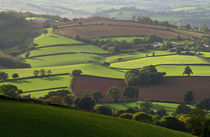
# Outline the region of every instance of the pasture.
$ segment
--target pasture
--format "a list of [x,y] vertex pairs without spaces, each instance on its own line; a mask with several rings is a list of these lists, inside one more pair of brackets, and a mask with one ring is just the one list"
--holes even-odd
[[208,62],[206,62],[200,58],[195,56],[176,55],[171,55],[169,56],[153,57],[144,58],[140,59],[137,59],[129,61],[114,63],[111,64],[111,67],[118,68],[128,69],[141,68],[145,66],[154,65],[172,64],[208,64]]
[[[165,136],[170,137],[193,137],[192,135],[185,133],[180,132],[149,124],[139,122],[131,120],[121,119],[113,117],[105,116],[84,111],[74,110],[75,109],[57,107],[37,104],[31,103],[26,103],[14,101],[4,100],[0,100],[0,121],[5,124],[0,124],[0,128],[4,130],[0,133],[4,137],[20,137],[25,136],[36,137],[41,135],[47,137],[84,137],[93,137],[93,135],[99,137],[107,137],[107,135],[110,137],[147,137],[161,137]],[[11,129],[16,129],[14,130],[11,133]]]
[[143,41],[144,37],[140,36],[139,37],[135,36],[137,37],[131,37],[133,36],[128,37],[124,36],[126,37],[108,37],[100,38],[100,40],[104,40],[105,41],[109,40],[114,41],[127,41],[128,43],[132,43],[134,39],[142,39]]

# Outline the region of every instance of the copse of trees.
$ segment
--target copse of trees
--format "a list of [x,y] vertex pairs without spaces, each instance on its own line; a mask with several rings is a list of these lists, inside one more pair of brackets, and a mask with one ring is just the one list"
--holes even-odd
[[131,86],[127,87],[123,90],[123,96],[126,96],[129,100],[130,102],[132,99],[137,100],[139,96],[139,88],[137,87],[129,87]]
[[190,113],[192,109],[188,106],[185,104],[181,104],[176,108],[176,112],[175,110],[176,114],[189,114]]
[[125,83],[129,86],[136,86],[152,84],[157,84],[162,82],[164,78],[165,72],[158,72],[155,66],[146,66],[139,70],[138,69],[134,69],[130,71],[126,72],[125,77]]
[[210,98],[206,98],[202,100],[196,105],[196,106],[201,109],[203,109],[207,111],[209,111],[210,109]]
[[85,96],[81,98],[76,99],[75,102],[75,106],[78,108],[87,110],[92,111],[95,105],[95,100],[94,100],[89,96],[85,95],[87,96]]
[[91,92],[91,97],[97,102],[101,101],[99,100],[103,98],[104,98],[101,92],[99,91],[95,91]]
[[153,122],[153,118],[152,115],[150,115],[146,113],[142,112],[138,112],[138,113],[133,114],[133,119],[140,122],[151,123]]
[[15,86],[10,84],[6,84],[8,85],[1,85],[0,88],[0,93],[2,93],[7,96],[15,98],[20,97],[20,95],[23,91],[19,89]]
[[72,70],[72,75],[75,76],[79,76],[83,73],[82,72],[81,70],[74,70],[73,72]]
[[8,74],[4,72],[0,72],[0,80],[7,80],[8,78]]
[[19,74],[18,73],[14,73],[12,76],[13,79],[18,79],[19,78]]
[[43,96],[45,97],[40,97],[39,99],[45,100],[51,97],[52,96],[57,96],[64,97],[70,94],[71,94],[69,90],[61,89],[62,90],[53,91],[49,92],[48,95]]
[[114,102],[117,102],[120,97],[121,93],[121,89],[119,87],[115,86],[110,88],[109,88],[107,92],[108,93],[106,94],[112,98]]
[[112,115],[112,109],[110,107],[106,106],[97,106],[95,110],[97,111],[95,112],[99,112],[97,113],[110,116]]

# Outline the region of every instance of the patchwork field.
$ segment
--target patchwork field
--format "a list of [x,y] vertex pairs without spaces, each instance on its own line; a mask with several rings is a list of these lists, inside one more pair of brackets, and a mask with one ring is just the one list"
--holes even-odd
[[[165,136],[172,137],[193,137],[192,135],[152,125],[131,120],[121,119],[118,118],[105,116],[88,112],[75,110],[68,108],[63,108],[36,104],[5,100],[0,100],[0,108],[1,106],[0,115],[1,121],[0,128],[3,129],[6,129],[1,132],[2,137],[21,137],[25,136],[36,137],[41,135],[48,137],[84,137],[93,137],[93,135],[99,137],[107,137],[107,135],[110,137],[126,137],[130,136],[135,137],[161,137]],[[11,132],[11,129],[15,129],[15,130]]]
[[139,37],[141,36],[137,37],[134,37],[130,36],[132,37],[128,37],[124,36],[126,37],[110,37],[100,38],[100,40],[105,40],[105,41],[109,40],[114,41],[124,41],[124,40],[130,43],[133,42],[134,39],[144,39],[144,37]]
[[152,65],[156,65],[171,64],[208,64],[208,62],[206,62],[200,58],[195,56],[190,56],[176,55],[172,55],[170,56],[153,57],[151,57],[145,58],[128,61],[115,63],[113,63],[112,62],[111,67],[118,68],[128,69],[139,68],[146,66]]
[[[157,85],[141,86],[139,90],[139,99],[145,99],[159,101],[168,101],[183,102],[183,96],[187,91],[191,90],[194,94],[195,98],[195,102],[197,102],[203,99],[203,98],[210,97],[210,93],[208,89],[210,82],[210,77],[166,77],[164,81],[160,84]],[[121,88],[125,88],[125,84],[123,80],[115,79],[110,79],[97,77],[85,76],[79,76],[81,77],[76,77],[74,82],[72,86],[72,89],[75,94],[80,97],[84,95],[87,91],[93,91],[97,90],[101,91],[104,97],[101,101],[105,102],[109,102],[112,101],[110,97],[107,96],[107,92],[108,88],[115,86],[117,86]],[[121,100],[128,100],[124,97],[121,97]]]

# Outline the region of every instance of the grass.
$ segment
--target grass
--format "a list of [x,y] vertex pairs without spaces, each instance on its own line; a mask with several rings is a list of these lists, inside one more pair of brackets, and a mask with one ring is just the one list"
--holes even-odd
[[159,51],[150,51],[146,52],[133,52],[124,54],[120,54],[112,56],[110,56],[106,58],[106,62],[118,62],[119,60],[120,59],[124,61],[126,60],[130,60],[138,58],[146,57],[146,55],[151,56],[152,56],[153,52],[155,52],[155,55],[166,55],[175,54],[175,52]]
[[210,52],[201,52],[202,56],[206,58],[210,58]]
[[172,56],[153,57],[150,57],[146,58],[133,60],[129,61],[114,63],[111,64],[111,67],[120,68],[128,68],[126,69],[140,68],[146,66],[152,65],[169,64],[206,64],[208,63],[204,61],[198,57],[194,56],[175,55],[170,55]]
[[[183,74],[181,73],[183,73],[186,66],[184,64],[183,66],[181,65],[178,66],[174,65],[164,65],[160,66],[157,66],[158,71],[165,72],[166,72],[167,76],[183,76]],[[210,66],[190,66],[190,68],[191,68],[193,72],[192,76],[210,76]]]
[[67,108],[63,108],[37,104],[17,102],[15,101],[0,100],[0,119],[2,124],[0,124],[0,128],[4,130],[1,131],[1,136],[6,137],[21,137],[26,136],[35,137],[39,136],[46,137],[83,137],[142,137],[192,137],[192,135],[176,131],[171,130],[153,125],[138,122],[131,120],[122,119],[95,114],[88,112],[80,111]]
[[123,41],[124,40],[130,43],[132,43],[134,39],[144,39],[144,37],[139,37],[141,36],[137,37],[108,37],[102,38],[99,40],[103,40],[107,41],[105,40],[118,41]]
[[41,78],[34,78],[30,79],[20,80],[9,82],[0,83],[0,85],[7,84],[11,84],[17,86],[20,90],[21,88],[24,92],[28,91],[39,90],[52,88],[63,87],[68,87],[70,84],[72,77],[71,77],[68,75],[64,76],[56,76]]
[[[52,54],[62,53],[77,52],[81,52],[96,53],[106,53],[108,52],[98,47],[91,45],[85,45],[83,46],[63,46],[49,47],[36,49],[31,51],[30,53],[30,57],[35,56],[43,55]],[[24,55],[20,56],[22,57],[26,57]]]
[[78,54],[69,54],[55,55],[51,56],[37,57],[29,59],[25,59],[25,62],[29,64],[34,68],[41,67],[59,66],[67,65],[82,64],[90,62],[90,61],[96,63],[103,63],[103,57],[102,57],[98,55],[92,54],[88,54],[80,53]]
[[40,36],[34,39],[34,43],[38,44],[37,48],[38,47],[42,47],[50,45],[54,45],[69,44],[82,44],[82,42],[74,40],[74,39],[69,38],[59,35],[53,33],[52,31],[53,31],[52,29],[48,29],[48,33],[47,35],[43,34]]

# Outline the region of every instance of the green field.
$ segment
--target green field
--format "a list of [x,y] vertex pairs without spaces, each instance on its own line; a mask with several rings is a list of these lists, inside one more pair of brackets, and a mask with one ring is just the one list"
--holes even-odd
[[69,38],[59,35],[53,33],[52,30],[53,29],[48,29],[48,33],[47,35],[43,34],[40,36],[34,39],[34,43],[38,44],[37,48],[38,47],[42,47],[51,45],[55,45],[70,44],[82,44],[82,42],[74,40],[74,39]]
[[28,103],[24,103],[13,101],[4,100],[0,100],[0,118],[1,122],[0,127],[2,129],[1,134],[2,137],[36,137],[40,136],[45,137],[104,137],[192,137],[192,135],[160,127],[153,125],[138,122],[131,120],[122,119],[95,114],[88,112],[80,111],[72,109],[66,108],[55,107],[51,106]]
[[92,54],[78,53],[80,54],[69,54],[55,55],[51,56],[37,57],[29,59],[25,59],[25,62],[29,64],[34,68],[41,67],[59,66],[67,65],[82,64],[90,62],[90,61],[94,63],[98,63],[102,64],[104,62],[102,57],[98,55]]
[[99,40],[103,40],[107,41],[105,40],[118,41],[123,41],[124,40],[130,43],[132,43],[134,39],[144,39],[144,37],[139,37],[141,36],[137,37],[108,37],[102,38]]
[[39,69],[51,70],[52,72],[52,74],[58,74],[67,73],[71,73],[73,70],[78,69],[82,70],[83,74],[88,75],[99,76],[103,77],[118,78],[124,78],[124,72],[117,69],[112,69],[104,67],[100,65],[92,64],[80,64],[76,65],[70,65],[62,66],[52,67],[34,68],[15,69],[0,69],[0,71],[2,71],[8,73],[10,80],[12,77],[10,76],[14,73],[18,73],[20,78],[27,77],[35,76],[33,74],[34,69],[35,70],[41,70]]
[[[35,56],[45,55],[52,54],[63,53],[76,52],[80,53],[79,52],[97,53],[106,53],[108,52],[98,47],[91,45],[83,45],[81,46],[59,46],[53,47],[39,48],[31,51],[30,53],[30,57]],[[22,57],[26,57],[24,55],[20,56]]]
[[162,55],[166,55],[175,54],[175,52],[159,51],[149,51],[147,52],[134,52],[123,54],[119,54],[112,56],[110,56],[106,58],[106,62],[118,62],[119,60],[120,59],[124,61],[125,60],[130,60],[138,58],[146,57],[146,55],[151,56],[152,56],[153,52],[154,52],[156,56]]
[[128,61],[116,63],[112,63],[111,66],[111,67],[118,68],[131,69],[136,68],[140,68],[146,66],[153,65],[170,64],[206,64],[208,63],[204,61],[198,57],[194,56],[190,56],[176,55],[173,55],[169,56],[154,57],[150,57],[141,59],[139,59]]
[[[158,71],[162,72],[166,72],[166,75],[169,76],[183,76],[183,73],[186,66],[178,65],[179,66],[175,65],[160,65],[162,66],[157,66]],[[190,68],[191,68],[193,72],[192,76],[210,76],[210,66],[190,66]]]
[[202,56],[206,58],[210,58],[210,52],[201,52]]

